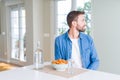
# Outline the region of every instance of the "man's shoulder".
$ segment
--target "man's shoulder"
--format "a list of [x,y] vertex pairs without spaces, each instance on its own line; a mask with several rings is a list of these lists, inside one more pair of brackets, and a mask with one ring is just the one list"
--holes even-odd
[[88,40],[92,40],[92,37],[89,35],[82,32],[80,34],[81,38],[87,39]]
[[89,35],[82,32],[80,34],[81,37],[89,37]]
[[63,34],[62,34],[56,37],[56,39],[65,39],[65,36],[68,34],[65,33]]

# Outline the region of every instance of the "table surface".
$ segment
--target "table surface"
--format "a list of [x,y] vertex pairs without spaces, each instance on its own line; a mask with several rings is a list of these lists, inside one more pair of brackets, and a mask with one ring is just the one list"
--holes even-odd
[[27,66],[22,68],[18,68],[14,69],[1,72],[0,73],[0,78],[3,80],[120,80],[120,75],[113,74],[99,71],[89,70],[88,71],[83,73],[71,78],[66,78],[50,74],[47,73],[34,70],[33,69],[33,65],[29,65],[31,66]]

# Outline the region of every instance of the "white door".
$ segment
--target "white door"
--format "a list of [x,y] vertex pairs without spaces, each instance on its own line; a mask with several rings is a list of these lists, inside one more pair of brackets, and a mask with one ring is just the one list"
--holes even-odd
[[26,38],[25,39],[26,34],[25,36],[26,31],[26,27],[25,16],[25,10],[23,5],[21,4],[17,5],[11,6],[9,8],[9,16],[10,14],[9,19],[10,17],[9,21],[10,19],[9,31],[10,35],[9,33],[9,40],[10,46],[9,44],[10,49],[9,47],[10,51],[9,49],[10,53],[10,61],[14,63],[22,65],[23,64],[26,62],[27,62],[26,59],[26,42],[25,44]]

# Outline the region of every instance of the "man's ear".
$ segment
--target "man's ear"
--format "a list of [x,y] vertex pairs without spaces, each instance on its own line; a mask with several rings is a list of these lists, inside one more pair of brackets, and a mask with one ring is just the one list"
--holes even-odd
[[77,26],[77,22],[76,21],[72,21],[72,25],[75,26]]

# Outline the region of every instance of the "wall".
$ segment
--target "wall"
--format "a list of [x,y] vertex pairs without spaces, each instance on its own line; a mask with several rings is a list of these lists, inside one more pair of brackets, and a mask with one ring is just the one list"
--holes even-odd
[[[1,14],[0,16],[0,35],[1,33]],[[0,2],[0,15],[1,13],[1,0]]]
[[[1,36],[1,0],[0,2],[0,38]],[[0,47],[0,51],[1,53],[1,49]],[[0,44],[1,46],[1,41]]]
[[7,29],[6,28],[7,24],[6,23],[6,11],[5,4],[2,0],[0,5],[1,7],[1,33],[5,32],[4,36],[3,34],[0,34],[0,60],[3,59],[1,60],[6,59],[7,59],[6,50],[6,46],[5,45],[7,44],[6,35],[7,37],[6,33]]
[[95,43],[100,59],[100,66],[99,70],[106,71],[106,72],[110,72],[118,74],[120,74],[120,61],[119,63],[120,59],[120,35],[119,37],[120,31],[120,9],[119,9],[120,7],[119,2],[120,4],[120,0],[92,0],[92,24],[94,31],[94,37]]
[[[46,61],[50,61],[51,57],[51,54],[53,54],[51,50],[52,50],[51,45],[53,41],[50,41],[53,39],[49,36],[51,36],[51,14],[52,12],[50,11],[51,7],[54,7],[52,6],[51,5],[51,0],[22,0],[23,1],[24,1],[26,12],[26,49],[27,47],[26,53],[27,57],[28,55],[27,62],[28,60],[27,65],[30,64],[34,63],[33,62],[33,54],[36,48],[37,41],[40,40],[41,44],[41,48],[43,49],[44,53],[44,60]],[[7,34],[5,35],[0,35],[0,51],[1,49],[0,55],[0,59],[4,59],[4,60],[8,59],[8,56],[7,55],[10,55],[10,53],[7,53],[7,49],[8,51],[9,46],[7,45],[10,43],[7,43],[8,39],[7,40],[7,35],[9,35],[7,31],[9,30],[5,29],[8,27],[9,23],[7,23],[6,15],[9,15],[7,14],[6,13],[6,5],[11,4],[12,4],[12,2],[8,0],[9,2],[4,3],[2,6],[3,7],[2,10],[2,22],[1,20],[2,24],[1,23],[2,27],[2,32],[4,32]],[[8,46],[8,48],[6,47]],[[7,54],[6,56],[6,52]]]
[[52,35],[51,29],[52,25],[51,27],[51,13],[52,15],[51,9],[54,7],[50,5],[52,4],[51,0],[28,0],[30,1],[25,0],[26,14],[26,18],[27,32],[26,36],[28,41],[27,40],[27,45],[29,50],[27,51],[29,58],[27,61],[30,63],[32,62],[33,58],[33,54],[36,48],[36,44],[39,39],[41,43],[41,47],[43,50],[44,60],[46,61],[50,61],[53,53],[50,53],[53,51],[51,47],[53,41],[50,40],[52,40],[51,33]]
[[51,17],[51,6],[49,5],[51,5],[50,1],[52,0],[44,0],[44,9],[43,13],[44,11],[43,15],[44,13],[43,18],[44,16],[43,22],[44,20],[43,25],[44,23],[43,28],[44,26],[43,31],[43,37],[44,43],[43,44],[44,56],[45,60],[49,61],[51,58],[51,33],[50,35],[51,31],[51,21],[50,23]]
[[27,59],[28,63],[26,64],[31,64],[33,61],[33,54],[37,46],[36,47],[37,41],[40,41],[41,47],[43,51],[44,59],[46,61],[50,61],[51,57],[51,47],[50,43],[51,45],[50,29],[51,26],[49,25],[51,24],[50,21],[50,14],[51,16],[50,12],[51,14],[50,10],[51,6],[50,8],[50,0],[28,0],[30,1],[25,0],[26,17],[26,28],[27,26],[26,36],[27,44],[26,42],[27,51],[27,53],[26,51],[28,57]]

